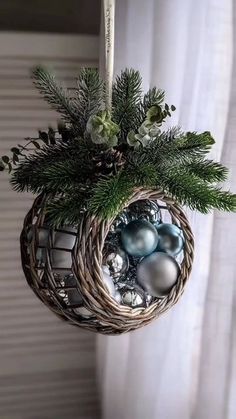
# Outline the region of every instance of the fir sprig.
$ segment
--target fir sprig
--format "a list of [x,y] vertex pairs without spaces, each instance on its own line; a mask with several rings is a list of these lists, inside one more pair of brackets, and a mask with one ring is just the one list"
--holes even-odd
[[[12,156],[3,156],[0,162],[0,171],[7,167],[11,170],[15,167],[11,175],[11,184],[16,191],[30,191],[37,194],[42,192],[50,195],[47,211],[53,225],[58,226],[62,224],[77,224],[84,210],[88,211],[104,219],[115,216],[126,204],[136,187],[151,188],[162,188],[180,203],[205,213],[215,208],[221,210],[236,211],[236,196],[220,188],[217,183],[226,180],[228,172],[224,166],[205,157],[215,142],[208,130],[202,133],[190,132],[184,133],[178,126],[163,132],[160,128],[163,122],[176,108],[165,103],[164,92],[154,87],[142,97],[140,73],[133,70],[126,70],[117,77],[113,89],[113,100],[111,113],[104,109],[104,86],[98,75],[97,70],[85,69],[80,72],[76,89],[70,91],[59,85],[51,74],[41,66],[33,70],[35,85],[54,109],[61,113],[64,123],[59,126],[58,133],[51,129],[46,132],[39,132],[39,138],[30,138],[28,144],[11,148]],[[103,141],[110,134],[114,141]]]
[[120,141],[125,142],[129,131],[137,128],[137,124],[139,124],[139,109],[141,101],[141,85],[142,81],[140,75],[138,71],[130,70],[126,69],[126,70],[122,72],[120,76],[117,76],[116,80],[113,87],[112,103],[113,105],[113,116],[114,122],[120,126]]
[[99,181],[95,187],[91,198],[88,204],[88,208],[90,212],[94,213],[100,217],[104,219],[110,218],[116,215],[124,206],[132,194],[134,185],[132,179],[130,179],[126,172],[122,171],[114,176],[110,177],[105,177]]

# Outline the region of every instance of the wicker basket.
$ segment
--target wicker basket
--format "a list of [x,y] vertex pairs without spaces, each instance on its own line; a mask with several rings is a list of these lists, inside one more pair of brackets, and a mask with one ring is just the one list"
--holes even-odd
[[[47,196],[39,196],[35,201],[31,209],[25,218],[23,230],[21,236],[21,249],[23,269],[28,283],[38,297],[57,315],[70,323],[92,331],[107,334],[121,334],[141,327],[149,323],[174,305],[182,294],[186,283],[191,271],[194,251],[194,242],[191,228],[181,207],[170,198],[163,191],[136,189],[127,205],[139,200],[148,199],[161,201],[169,213],[172,223],[180,226],[183,231],[185,242],[180,275],[176,284],[165,298],[157,299],[147,307],[132,308],[119,304],[110,296],[104,283],[101,269],[102,263],[104,241],[108,233],[113,220],[103,221],[94,216],[84,215],[76,233],[67,233],[75,235],[75,245],[71,251],[72,269],[76,283],[71,287],[59,286],[54,276],[50,254],[53,230],[49,228],[49,245],[45,250],[45,262],[44,266],[38,266],[37,259],[38,237],[39,231],[45,224],[45,217],[44,208]],[[75,309],[62,298],[61,291],[66,291],[71,288],[78,290],[82,296],[84,306],[91,312],[91,316],[87,318],[77,313]],[[32,232],[29,240],[29,230]]]

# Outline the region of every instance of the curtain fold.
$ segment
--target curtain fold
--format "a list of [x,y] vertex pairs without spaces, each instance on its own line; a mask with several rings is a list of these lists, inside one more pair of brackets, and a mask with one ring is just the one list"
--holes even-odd
[[[99,375],[102,393],[104,419],[190,419],[231,419],[234,411],[232,393],[230,401],[226,390],[228,381],[233,382],[229,372],[232,352],[232,319],[234,263],[233,255],[235,247],[229,253],[224,246],[224,225],[230,226],[233,216],[205,215],[188,212],[196,238],[196,249],[193,273],[184,295],[175,307],[155,322],[141,330],[119,337],[98,337],[97,344]],[[231,0],[194,0],[145,0],[118,0],[116,14],[115,69],[118,74],[125,66],[139,69],[143,77],[145,90],[154,85],[166,89],[166,100],[178,107],[169,124],[180,125],[186,130],[211,131],[217,142],[211,156],[233,165],[235,160],[230,153],[225,134],[228,115],[231,82],[233,47],[233,17]],[[229,287],[219,294],[228,272]],[[227,336],[227,344],[224,349],[224,337]],[[218,303],[222,303],[222,307],[218,308]]]

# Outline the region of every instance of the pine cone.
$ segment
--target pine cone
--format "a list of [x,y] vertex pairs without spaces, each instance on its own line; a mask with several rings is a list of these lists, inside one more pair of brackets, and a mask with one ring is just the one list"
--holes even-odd
[[93,161],[94,163],[96,176],[103,175],[115,174],[124,165],[125,161],[123,154],[121,151],[114,149],[110,149],[108,150],[99,152],[93,157]]

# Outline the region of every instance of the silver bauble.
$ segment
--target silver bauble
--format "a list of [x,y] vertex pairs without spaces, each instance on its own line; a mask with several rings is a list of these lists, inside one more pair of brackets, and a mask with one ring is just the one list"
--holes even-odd
[[121,304],[122,300],[122,299],[121,295],[119,291],[116,291],[114,297],[114,298],[118,304]]
[[108,242],[106,242],[104,246],[103,255],[103,264],[108,267],[109,271],[108,272],[112,277],[115,282],[123,275],[128,271],[129,265],[129,260],[127,255],[120,247],[115,244]]
[[136,219],[140,219],[145,220],[153,224],[159,224],[161,221],[161,212],[159,207],[156,201],[146,200],[138,200],[140,201],[136,201],[129,206],[128,209],[131,220]]
[[83,317],[85,318],[89,318],[94,316],[92,312],[87,309],[86,307],[82,306],[81,307],[75,308],[72,310],[77,314],[78,314]]
[[116,292],[115,288],[114,283],[110,275],[107,271],[107,267],[105,266],[106,267],[102,267],[103,276],[103,280],[108,290],[109,294],[113,297],[114,297]]
[[144,292],[141,292],[143,291],[136,288],[126,287],[122,289],[121,294],[121,304],[131,307],[131,308],[142,307],[146,306],[145,297]]
[[110,227],[110,231],[113,233],[119,232],[128,224],[130,220],[127,210],[125,210],[119,214],[115,219]]
[[160,298],[166,296],[170,291],[172,287],[176,284],[178,277],[180,273],[180,268],[178,264],[174,258],[169,255],[165,253],[160,252],[156,252],[143,259],[140,263],[137,268],[137,281],[139,284],[149,295]]
[[159,239],[157,249],[159,251],[163,251],[173,256],[177,256],[183,249],[184,243],[184,239],[182,230],[177,226],[173,224],[172,224],[165,223],[161,224],[156,227],[159,235]]
[[127,253],[133,256],[138,257],[143,257],[153,252],[156,248],[158,241],[158,234],[156,228],[152,224],[147,221],[143,220],[133,220],[122,230],[121,235],[122,244]]

